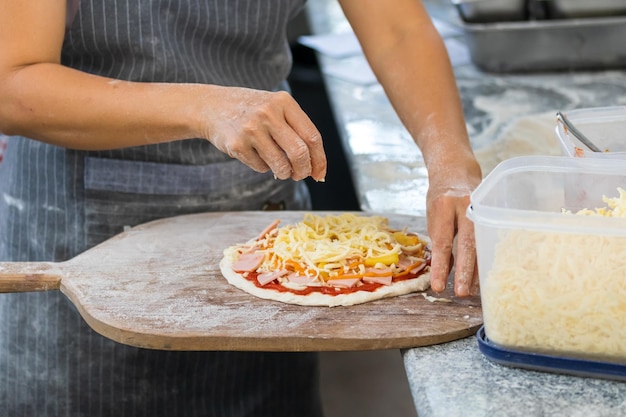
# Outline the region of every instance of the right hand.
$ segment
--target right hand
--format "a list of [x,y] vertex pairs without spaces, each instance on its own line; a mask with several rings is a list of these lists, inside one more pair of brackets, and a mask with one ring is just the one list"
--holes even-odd
[[287,179],[300,180],[309,176],[318,181],[323,181],[326,174],[327,162],[320,133],[291,95],[284,91],[274,92],[235,87],[215,87],[218,100],[210,101],[218,104],[206,110],[203,118],[204,136],[221,151],[239,160],[257,172],[266,172],[271,170],[277,179]]

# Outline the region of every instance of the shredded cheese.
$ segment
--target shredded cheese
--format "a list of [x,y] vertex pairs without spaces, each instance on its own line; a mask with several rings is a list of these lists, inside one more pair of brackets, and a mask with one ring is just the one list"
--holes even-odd
[[[579,356],[626,361],[626,252],[626,237],[583,234],[568,234],[536,231],[510,230],[503,237],[495,249],[493,264],[488,276],[481,284],[484,323],[488,337],[494,342],[506,346],[537,351],[565,353]],[[618,198],[603,198],[609,207],[578,211],[576,215],[626,217],[626,192],[620,188]]]
[[584,215],[594,216],[617,217],[626,217],[626,190],[619,188],[617,189],[620,196],[613,198],[603,197],[603,201],[607,204],[608,207],[597,208],[593,210],[587,209],[583,209],[577,212],[577,214]]
[[[325,281],[335,278],[342,278],[354,275],[367,275],[366,268],[371,267],[379,269],[389,275],[399,268],[397,264],[403,251],[409,251],[416,263],[425,261],[427,242],[421,240],[415,235],[389,229],[388,218],[377,216],[360,216],[350,213],[322,216],[306,212],[302,221],[296,224],[280,227],[258,242],[267,255],[258,271],[272,271],[287,269]],[[383,272],[378,275],[374,272],[368,272],[374,276],[383,276]]]

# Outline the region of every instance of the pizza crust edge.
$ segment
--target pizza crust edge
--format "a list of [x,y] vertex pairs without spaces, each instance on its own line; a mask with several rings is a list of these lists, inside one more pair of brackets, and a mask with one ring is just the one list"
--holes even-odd
[[313,293],[306,295],[299,295],[289,292],[279,292],[269,289],[259,288],[231,268],[237,256],[237,246],[233,246],[224,250],[224,255],[219,265],[223,276],[231,285],[259,298],[291,304],[306,306],[325,306],[329,307],[340,306],[351,306],[390,297],[395,297],[411,293],[425,291],[430,287],[430,272],[425,273],[414,279],[396,282],[388,286],[383,286],[374,291],[362,291],[334,296],[325,294]]

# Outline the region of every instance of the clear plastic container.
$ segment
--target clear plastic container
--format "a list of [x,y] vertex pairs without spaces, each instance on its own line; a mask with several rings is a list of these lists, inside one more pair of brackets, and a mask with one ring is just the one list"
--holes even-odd
[[555,132],[564,154],[569,156],[616,159],[626,159],[626,106],[615,106],[611,107],[601,107],[580,109],[564,112],[571,123],[604,152],[594,152],[589,149],[571,133],[567,131],[561,123],[557,123]]
[[626,363],[626,240],[626,218],[577,215],[578,210],[607,207],[603,197],[619,197],[618,187],[626,188],[626,165],[622,161],[591,158],[572,158],[565,156],[529,156],[509,159],[499,164],[472,193],[467,215],[474,222],[485,332],[488,338],[499,346],[526,351]]

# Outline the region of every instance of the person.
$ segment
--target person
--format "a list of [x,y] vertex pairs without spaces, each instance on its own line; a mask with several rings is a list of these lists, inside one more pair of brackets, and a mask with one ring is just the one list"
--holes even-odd
[[[326,158],[320,133],[288,92],[284,81],[292,64],[284,30],[288,22],[304,7],[305,0],[225,1],[139,0],[134,1],[60,0],[30,3],[0,0],[0,132],[9,136],[0,172],[0,259],[14,261],[64,261],[131,226],[155,219],[199,211],[281,209],[294,210],[311,207],[303,178],[323,181],[326,173]],[[131,416],[321,416],[318,385],[315,353],[241,352],[175,352],[137,349],[107,340],[90,329],[59,291],[0,295],[0,402],[6,415]],[[397,0],[391,6],[376,0],[340,0],[341,5],[363,47],[365,54],[400,117],[421,150],[429,173],[428,231],[432,241],[432,289],[442,291],[451,270],[455,238],[457,242],[454,287],[458,296],[469,295],[476,281],[473,227],[464,216],[470,194],[482,177],[469,143],[462,108],[445,48],[422,3],[414,0]]]

